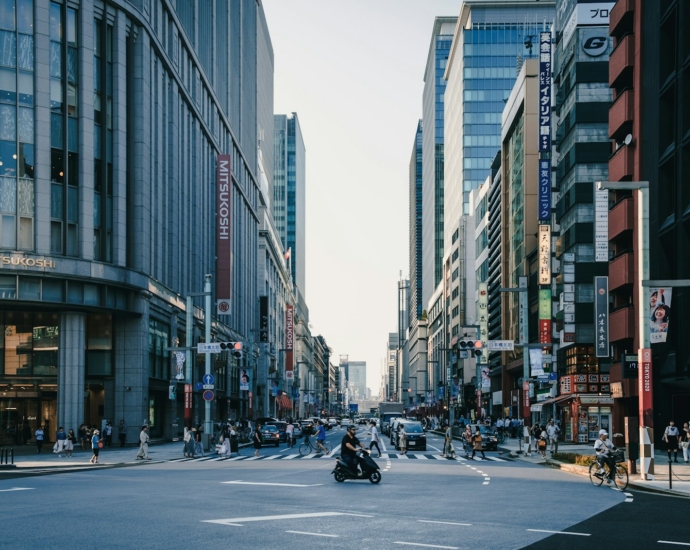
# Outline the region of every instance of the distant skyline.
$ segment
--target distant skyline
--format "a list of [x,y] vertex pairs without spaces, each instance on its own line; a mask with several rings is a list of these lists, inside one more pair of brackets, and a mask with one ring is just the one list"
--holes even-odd
[[367,386],[377,395],[381,381],[381,365],[386,356],[388,332],[397,332],[397,284],[401,270],[404,278],[409,277],[408,238],[408,170],[417,124],[422,115],[423,77],[435,16],[458,16],[462,0],[351,0],[345,3],[334,0],[263,0],[275,56],[275,114],[298,113],[306,149],[306,295],[313,335],[322,334],[333,351],[334,364],[341,353],[367,363]]

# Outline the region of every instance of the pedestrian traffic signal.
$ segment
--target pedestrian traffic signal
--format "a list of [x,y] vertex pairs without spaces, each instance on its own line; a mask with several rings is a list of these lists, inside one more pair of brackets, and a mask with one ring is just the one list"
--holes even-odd
[[230,351],[233,357],[240,359],[243,355],[243,343],[238,341],[232,341],[228,342],[220,342],[220,347],[222,351]]

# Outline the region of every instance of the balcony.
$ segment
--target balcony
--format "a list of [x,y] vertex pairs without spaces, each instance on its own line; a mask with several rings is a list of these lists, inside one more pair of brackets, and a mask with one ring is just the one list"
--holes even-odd
[[617,181],[630,180],[633,178],[634,164],[634,145],[629,145],[620,147],[609,160],[609,181]]
[[634,228],[635,220],[634,200],[631,198],[627,198],[617,203],[609,213],[609,240],[615,240],[622,232],[631,230]]
[[634,115],[634,101],[633,90],[627,90],[618,96],[609,109],[609,137],[613,138],[629,131],[631,127]]
[[634,283],[635,267],[635,255],[630,251],[629,253],[622,254],[613,260],[609,266],[609,290],[613,291],[625,285],[631,285]]
[[636,322],[635,315],[635,309],[632,307],[626,307],[617,310],[611,313],[609,321],[610,325],[610,341],[614,342],[626,339],[632,339],[635,334],[635,326]]
[[609,24],[610,34],[617,37],[632,30],[635,8],[635,0],[619,0],[611,10],[610,15]]
[[635,46],[634,35],[627,35],[621,40],[620,40],[611,54],[609,61],[609,83],[611,87],[619,87],[628,80],[630,85],[632,84],[632,74],[635,61]]

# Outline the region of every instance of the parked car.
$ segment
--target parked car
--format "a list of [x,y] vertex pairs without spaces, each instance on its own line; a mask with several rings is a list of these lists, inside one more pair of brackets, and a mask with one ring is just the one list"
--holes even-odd
[[361,417],[357,419],[357,423],[360,425],[366,425],[368,421],[367,418],[363,417]]
[[404,427],[407,438],[407,450],[416,450],[427,451],[427,442],[425,432],[420,422],[410,420],[402,418],[397,418],[391,430],[391,443],[397,451],[399,448],[398,434],[402,425]]
[[354,424],[354,422],[349,418],[346,417],[341,419],[341,425],[342,427],[346,427]]
[[479,424],[469,424],[473,435],[476,431],[477,427],[479,427],[482,438],[482,450],[497,450],[498,442],[497,435],[492,427]]
[[333,428],[339,425],[339,420],[333,417],[329,418],[328,417],[328,421],[332,428]]
[[261,431],[262,445],[270,445],[272,444],[277,447],[280,445],[280,435],[278,429],[275,425],[266,425],[261,427]]
[[283,421],[270,421],[265,423],[267,424],[265,425],[272,425],[277,427],[280,438],[280,442],[286,442],[286,433],[285,428],[286,430],[287,423]]

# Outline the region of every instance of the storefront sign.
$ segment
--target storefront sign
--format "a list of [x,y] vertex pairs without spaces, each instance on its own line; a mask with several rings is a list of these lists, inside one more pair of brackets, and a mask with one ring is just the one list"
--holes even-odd
[[56,269],[56,264],[55,260],[48,259],[44,257],[39,257],[35,258],[12,254],[13,255],[0,255],[0,266],[4,267],[9,266],[13,266],[34,267],[52,269]]
[[550,222],[551,218],[551,164],[549,159],[540,159],[539,164],[539,182],[538,201],[539,221]]
[[639,417],[641,425],[649,428],[653,427],[652,400],[652,358],[651,349],[645,348],[638,351],[638,362],[639,368],[638,379],[639,387],[638,391]]
[[649,321],[650,343],[661,343],[666,342],[667,335],[670,322],[671,310],[672,288],[650,288],[650,296],[649,300],[650,306]]
[[[527,298],[527,291],[522,291],[518,293],[519,295],[518,301],[519,317],[519,344],[525,344],[525,328],[528,327],[529,317]],[[518,287],[527,289],[527,277],[519,277],[519,282]]]
[[609,262],[609,253],[608,214],[609,216],[608,203],[608,190],[598,190],[595,186],[594,195],[595,209],[594,228],[595,262]]
[[591,3],[590,2],[577,4],[563,30],[563,46],[567,45],[574,33],[577,27],[586,26],[604,26],[608,28],[610,12],[615,3],[613,2],[599,2]]
[[523,383],[523,389],[522,393],[523,399],[523,418],[529,419],[531,415],[530,412],[530,395],[529,397],[530,386],[529,381],[525,380]]
[[530,372],[532,377],[535,377],[544,375],[543,359],[542,350],[539,348],[528,348],[529,354]]
[[260,313],[259,326],[259,342],[264,343],[269,343],[269,309],[268,296],[260,296],[259,304],[260,308],[259,315]]
[[623,387],[622,382],[616,382],[611,384],[610,388],[611,388],[612,397],[615,399],[616,398],[623,398],[624,396]]
[[478,285],[477,316],[477,320],[479,327],[479,338],[482,343],[482,353],[477,363],[483,364],[488,363],[489,359],[488,340],[488,283],[484,282],[480,282]]
[[539,152],[551,153],[551,87],[552,67],[551,44],[551,32],[541,32],[539,35]]
[[539,285],[551,285],[551,225],[539,225],[539,250],[538,263]]
[[285,318],[285,351],[286,349],[285,358],[285,372],[287,380],[294,380],[294,375],[293,371],[294,367],[293,359],[294,339],[294,306],[290,305],[286,305]]
[[560,395],[568,395],[572,393],[571,376],[564,376],[560,378]]
[[551,310],[552,306],[551,301],[551,289],[539,289],[539,300],[538,304],[539,310],[539,319],[552,319]]
[[622,355],[622,378],[627,379],[634,379],[638,378],[638,355]]
[[231,224],[232,201],[231,160],[231,155],[218,155],[217,160],[216,187],[217,185],[216,202],[216,301],[218,315],[229,315],[231,311],[232,267],[232,253]]
[[595,302],[596,352],[596,357],[601,358],[608,358],[610,355],[609,342],[609,307],[608,276],[598,276],[594,278]]
[[539,343],[544,344],[551,343],[551,332],[552,322],[550,319],[546,320],[540,319],[539,322]]

